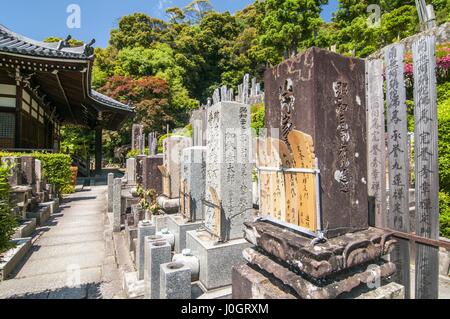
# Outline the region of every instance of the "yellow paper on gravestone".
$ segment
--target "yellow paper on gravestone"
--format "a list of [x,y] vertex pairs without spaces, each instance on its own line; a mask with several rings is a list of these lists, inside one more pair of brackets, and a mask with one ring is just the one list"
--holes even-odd
[[[299,208],[298,219],[298,225],[312,231],[317,231],[316,196],[316,175],[307,173],[297,173],[298,201]],[[315,157],[313,140],[311,136],[299,131],[293,130],[288,134],[288,140],[292,150],[292,155],[294,162],[294,167],[298,168],[315,169]]]

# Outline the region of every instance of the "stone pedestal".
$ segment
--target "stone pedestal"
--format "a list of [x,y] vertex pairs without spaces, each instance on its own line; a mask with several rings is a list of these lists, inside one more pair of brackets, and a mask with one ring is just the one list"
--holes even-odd
[[279,138],[289,145],[287,137],[290,131],[297,130],[310,135],[313,139],[315,155],[319,160],[321,175],[322,224],[326,227],[326,236],[329,238],[368,228],[367,161],[365,83],[365,60],[343,56],[317,48],[311,48],[265,72],[265,82],[266,127],[270,135],[272,129],[279,129]]
[[160,268],[161,275],[160,282],[160,299],[191,299],[191,269],[181,263],[173,262],[171,263],[163,264]]
[[146,239],[145,260],[145,269],[144,280],[145,282],[144,287],[145,295],[144,295],[146,299],[160,299],[160,265],[171,262],[171,247],[169,243],[156,239],[148,238]]
[[232,268],[245,263],[242,254],[243,250],[251,246],[248,242],[243,239],[233,240],[223,244],[217,243],[217,239],[212,238],[208,232],[204,231],[188,231],[186,239],[186,247],[191,250],[192,254],[199,259],[200,267],[200,273],[199,277],[202,284],[209,290],[227,286],[232,283]]
[[186,233],[189,231],[196,230],[202,227],[203,223],[202,221],[196,222],[190,222],[184,218],[180,213],[176,215],[169,215],[167,218],[167,230],[175,236],[175,240],[174,251],[177,253],[181,253],[186,247]]
[[225,241],[242,238],[243,223],[251,217],[253,205],[252,200],[252,173],[253,165],[251,156],[252,152],[250,125],[250,110],[248,105],[234,102],[220,102],[208,108],[207,145],[206,176],[206,201],[215,205],[205,205],[205,227],[211,232]]
[[183,162],[181,184],[181,196],[180,201],[182,214],[191,221],[199,221],[204,219],[204,205],[205,193],[206,171],[206,147],[190,147],[183,150]]
[[[393,263],[385,261],[382,257],[387,255],[394,249],[396,242],[392,237],[391,233],[374,228],[333,238],[323,243],[313,243],[310,238],[305,237],[288,229],[265,222],[259,221],[246,224],[246,239],[256,248],[248,248],[244,250],[243,255],[247,263],[258,275],[244,267],[235,269],[235,280],[233,284],[233,296],[237,298],[244,297],[258,298],[251,289],[255,280],[255,276],[266,282],[266,288],[272,292],[264,295],[268,298],[278,298],[272,294],[276,290],[282,297],[286,293],[300,299],[321,299],[356,298],[362,294],[387,285],[396,268]],[[263,278],[269,279],[272,285],[268,284]],[[243,282],[249,283],[244,286]]]
[[149,221],[140,221],[138,227],[137,243],[136,252],[136,265],[138,272],[138,280],[144,279],[144,274],[145,242],[145,237],[152,236],[156,234],[156,227]]

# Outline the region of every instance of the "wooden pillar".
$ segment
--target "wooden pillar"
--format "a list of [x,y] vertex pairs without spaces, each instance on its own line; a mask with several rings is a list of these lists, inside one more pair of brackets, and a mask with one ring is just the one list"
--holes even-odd
[[[415,129],[416,201],[416,235],[436,240],[439,239],[439,197],[438,136],[437,102],[436,83],[436,64],[435,49],[436,41],[434,36],[423,36],[413,44],[414,97],[415,105]],[[438,299],[439,248],[416,243],[416,285],[415,291],[417,299]]]
[[15,143],[14,141],[15,148],[22,148],[22,140],[21,142],[22,134],[22,125],[21,121],[22,117],[22,110],[21,112],[22,104],[22,92],[23,88],[21,84],[17,84],[19,85],[16,85],[16,94],[15,125]]
[[102,169],[102,127],[100,124],[96,126],[95,131],[95,169],[96,173],[100,173]]

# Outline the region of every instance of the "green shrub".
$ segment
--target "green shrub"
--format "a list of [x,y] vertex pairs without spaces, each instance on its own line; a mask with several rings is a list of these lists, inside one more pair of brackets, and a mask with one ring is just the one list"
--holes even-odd
[[57,153],[50,153],[34,152],[30,154],[28,153],[12,153],[0,152],[0,157],[13,156],[19,157],[21,156],[30,155],[37,159],[41,161],[42,165],[42,173],[47,182],[55,185],[55,189],[58,194],[61,194],[63,189],[71,185],[72,183],[71,172],[70,168],[72,163],[72,159],[69,155]]
[[264,104],[257,104],[252,106],[251,115],[251,128],[255,130],[257,135],[258,133],[259,135],[260,130],[264,128],[265,126],[265,109]]
[[443,99],[440,99],[438,107],[439,131],[439,162],[440,184],[441,190],[449,194],[450,194],[450,94]]
[[139,150],[132,149],[134,150],[131,150],[127,153],[126,158],[128,159],[132,158],[136,158],[139,154],[140,153]]
[[9,173],[9,169],[6,165],[0,164],[0,253],[11,247],[10,241],[11,237],[14,233],[17,223],[16,219],[11,212],[10,197],[9,193],[10,189],[7,178]]
[[439,199],[440,219],[440,235],[443,237],[450,238],[450,195],[446,193],[440,191],[439,195]]

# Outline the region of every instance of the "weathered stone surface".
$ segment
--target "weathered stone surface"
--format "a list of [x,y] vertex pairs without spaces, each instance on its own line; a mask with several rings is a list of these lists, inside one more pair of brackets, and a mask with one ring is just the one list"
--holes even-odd
[[171,199],[180,198],[180,184],[182,164],[182,159],[183,149],[191,146],[192,142],[190,138],[179,136],[172,136],[165,139],[164,142],[164,166],[165,174],[163,174],[163,179],[166,186],[163,190],[164,191],[164,195]]
[[252,142],[250,128],[250,110],[248,105],[234,102],[220,102],[208,108],[207,147],[206,174],[206,201],[215,205],[205,205],[205,227],[212,233],[223,241],[242,238],[243,223],[251,217],[253,205],[252,200],[252,173],[253,165],[251,156],[252,152]]
[[326,50],[311,48],[265,72],[265,94],[266,116],[266,126],[270,134],[271,129],[279,129],[280,139],[289,145],[287,135],[292,130],[297,130],[312,136],[321,172],[322,220],[328,238],[368,228],[367,166],[365,84],[365,64],[363,60],[341,56]]
[[36,185],[36,191],[37,193],[41,193],[42,192],[44,187],[43,183],[42,168],[42,163],[41,161],[36,159],[35,162],[34,177]]
[[241,300],[246,299],[297,299],[296,296],[289,292],[282,290],[283,287],[279,287],[275,285],[266,277],[246,264],[244,264],[233,268],[232,277],[232,298]]
[[17,247],[12,248],[1,255],[0,262],[0,282],[7,279],[10,274],[19,263],[25,256],[31,247],[31,238],[23,238],[12,241]]
[[144,154],[144,150],[145,146],[144,137],[143,126],[138,124],[133,124],[132,129],[132,150],[136,150],[139,151],[139,154]]
[[371,283],[378,277],[383,279],[388,277],[395,273],[395,264],[388,262],[379,261],[373,265],[377,265],[377,270],[373,271],[367,267],[355,268],[347,274],[342,274],[342,276],[337,276],[329,280],[322,280],[315,282],[309,280],[297,274],[280,264],[274,261],[267,256],[262,254],[251,248],[247,248],[243,253],[244,257],[249,263],[258,267],[276,278],[294,290],[301,299],[334,299],[345,293],[348,293],[363,284]]
[[190,221],[199,221],[204,219],[204,205],[205,193],[206,171],[206,147],[190,147],[183,150],[183,162],[181,184],[181,213]]
[[386,285],[380,287],[372,291],[363,294],[355,298],[356,299],[371,299],[375,300],[388,299],[394,299],[403,300],[405,295],[405,291],[404,286],[401,285],[393,282]]
[[113,227],[114,232],[120,232],[121,230],[121,212],[122,214],[121,205],[122,200],[121,191],[122,181],[120,178],[116,178],[115,180],[114,178],[113,193],[114,191],[113,198],[113,218],[114,222]]
[[142,187],[145,189],[151,189],[155,190],[157,194],[162,194],[163,189],[162,188],[162,176],[161,171],[157,168],[163,164],[163,155],[155,155],[153,156],[146,157],[143,168],[143,176]]
[[35,159],[31,156],[21,156],[20,159],[21,163],[20,167],[22,179],[22,183],[20,184],[27,185],[34,185],[36,184],[35,165]]
[[317,278],[323,278],[337,273],[343,270],[376,260],[382,256],[389,254],[394,249],[396,241],[392,237],[391,233],[381,230],[373,228],[357,233],[351,233],[338,237],[330,239],[324,243],[312,244],[311,239],[307,238],[287,229],[265,222],[258,221],[253,223],[246,223],[245,238],[251,243],[273,256],[282,260],[295,269],[312,277]]
[[207,231],[188,231],[186,239],[186,248],[191,250],[192,254],[198,258],[200,263],[200,280],[207,289],[214,289],[226,286],[231,284],[231,275],[233,267],[245,263],[245,261],[242,257],[242,251],[246,248],[250,247],[249,243],[242,239],[233,240],[223,244],[218,244],[217,239],[212,237]]
[[191,299],[191,269],[181,263],[173,262],[171,263],[164,264],[160,266],[161,275],[160,273],[160,299]]
[[136,157],[136,182],[137,184],[142,186],[143,185],[144,177],[144,165],[146,164],[146,160],[147,156],[143,155],[140,155]]
[[21,185],[22,179],[21,174],[21,170],[20,168],[21,162],[19,157],[2,157],[1,160],[2,162],[11,167],[10,170],[10,174],[8,177],[8,182],[12,188],[13,187],[16,186]]
[[196,110],[193,111],[191,117],[190,122],[192,126],[193,132],[193,146],[206,146],[206,139],[207,117],[207,112],[206,108],[202,107],[200,109]]
[[108,212],[112,212],[113,210],[113,200],[114,182],[114,175],[113,173],[109,173],[107,178],[108,190],[107,196]]
[[145,272],[144,276],[145,286],[145,299],[160,299],[160,265],[171,262],[171,247],[169,243],[162,241],[155,236],[154,238],[150,237],[146,237],[145,262]]

